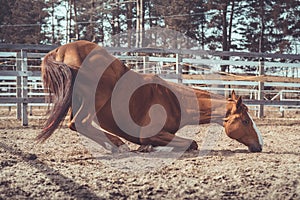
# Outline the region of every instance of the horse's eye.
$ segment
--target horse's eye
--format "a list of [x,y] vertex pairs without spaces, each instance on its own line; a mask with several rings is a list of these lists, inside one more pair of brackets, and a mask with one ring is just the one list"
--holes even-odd
[[244,125],[248,125],[249,123],[249,121],[247,120],[242,120],[242,122]]

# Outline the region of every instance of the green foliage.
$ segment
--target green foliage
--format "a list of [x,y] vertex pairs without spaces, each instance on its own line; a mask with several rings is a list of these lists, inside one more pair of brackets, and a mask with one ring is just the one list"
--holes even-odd
[[43,10],[46,6],[45,2],[41,0],[37,0],[33,2],[29,0],[19,0],[15,1],[5,0],[1,0],[1,13],[0,17],[1,21],[0,32],[0,41],[8,43],[21,43],[38,44],[42,42],[42,41],[46,39],[45,34],[42,29],[42,25],[46,23],[45,19],[49,14]]
[[[300,39],[300,0],[242,0],[155,0],[143,0],[142,15],[137,14],[137,2],[141,2],[141,0],[128,1],[102,0],[38,0],[31,1],[27,0],[0,0],[0,42],[13,43],[64,43],[79,39],[84,39],[104,44],[121,45],[126,43],[130,46],[134,45],[136,36],[118,37],[113,36],[137,29],[137,19],[141,20],[140,26],[147,30],[151,27],[167,28],[181,33],[195,41],[199,47],[208,50],[221,50],[226,51],[239,50],[255,52],[273,52],[288,53],[295,52],[295,43]],[[149,38],[144,37],[143,45],[149,44]]]

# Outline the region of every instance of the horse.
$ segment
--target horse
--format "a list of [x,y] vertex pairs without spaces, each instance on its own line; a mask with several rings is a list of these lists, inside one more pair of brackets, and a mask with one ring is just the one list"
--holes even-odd
[[197,125],[211,123],[216,123],[223,126],[227,135],[248,147],[249,152],[261,152],[263,144],[261,134],[249,113],[247,107],[243,102],[242,98],[232,91],[231,98],[226,99],[222,96],[217,94],[176,83],[168,82],[153,74],[140,74],[130,69],[122,62],[100,46],[94,43],[82,40],[63,45],[49,52],[44,58],[41,65],[43,83],[52,100],[53,105],[42,131],[35,139],[40,142],[47,140],[59,126],[66,116],[69,116],[68,127],[93,140],[106,149],[115,152],[130,151],[128,147],[122,139],[140,145],[137,151],[150,152],[156,147],[166,146],[175,151],[188,151],[197,150],[198,146],[195,140],[180,137],[175,134],[179,129],[187,125]]

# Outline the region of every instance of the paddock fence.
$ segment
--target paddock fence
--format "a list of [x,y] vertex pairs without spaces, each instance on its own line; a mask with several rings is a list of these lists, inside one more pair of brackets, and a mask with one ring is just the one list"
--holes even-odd
[[[186,50],[147,48],[135,48],[107,47],[106,49],[125,63],[129,67],[134,70],[141,73],[154,73],[167,80],[184,84],[193,87],[229,96],[231,91],[235,90],[238,95],[243,95],[245,103],[252,109],[256,111],[258,117],[263,117],[265,107],[270,106],[275,107],[283,114],[288,109],[300,110],[300,55],[290,54],[277,54],[234,52],[224,52],[197,50]],[[44,101],[46,96],[42,83],[40,67],[41,61],[47,52],[58,46],[36,45],[18,45],[0,44],[0,106],[11,108],[16,106],[16,118],[22,121],[22,125],[28,126],[28,115],[30,115],[35,107],[46,107],[50,105]],[[220,72],[221,67],[227,68],[226,72]]]

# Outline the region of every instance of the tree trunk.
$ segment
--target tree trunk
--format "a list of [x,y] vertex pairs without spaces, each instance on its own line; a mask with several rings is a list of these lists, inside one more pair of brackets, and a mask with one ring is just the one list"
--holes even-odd
[[136,45],[134,46],[139,47],[139,38],[140,34],[139,36],[140,22],[140,6],[139,2],[141,1],[137,0],[136,1]]
[[260,53],[264,52],[264,35],[265,27],[264,16],[265,14],[264,1],[262,0],[259,1],[260,7],[260,11],[261,25],[261,29],[259,43],[259,51]]
[[130,34],[132,29],[133,29],[132,24],[133,26],[132,21],[133,17],[132,12],[132,5],[133,4],[129,3],[127,5],[127,15],[126,13],[127,17],[126,15],[127,21],[127,33],[128,31],[127,40],[128,46],[130,49],[131,45],[131,41],[132,43],[131,39],[132,35]]
[[228,52],[231,48],[231,40],[232,32],[233,20],[234,12],[235,4],[235,0],[232,0],[231,10],[230,17],[229,27],[228,36]]
[[[222,43],[223,51],[229,51],[228,44],[228,36],[227,32],[228,28],[227,15],[228,2],[225,2],[222,11],[222,24],[223,30],[222,39]],[[221,65],[221,72],[225,72],[228,67],[230,66],[226,65]],[[223,56],[222,59],[225,60],[229,60],[229,57],[227,56]]]
[[75,26],[74,24],[75,28],[75,39],[78,40],[79,38],[79,37],[78,23],[76,22],[78,22],[77,15],[77,11],[76,0],[72,0],[74,1],[72,2],[73,4],[74,14],[74,18]]
[[96,37],[94,28],[94,24],[93,20],[94,22],[93,14],[95,11],[95,4],[94,0],[91,0],[91,8],[92,12],[91,12],[89,21],[90,21],[89,27],[90,33],[87,33],[91,36],[90,37],[89,39],[93,42],[97,41],[96,40]]
[[51,12],[52,26],[52,44],[55,44],[55,31],[54,18],[55,20],[54,13],[55,12],[54,8],[55,10],[54,1],[52,0],[51,4],[52,8]]

